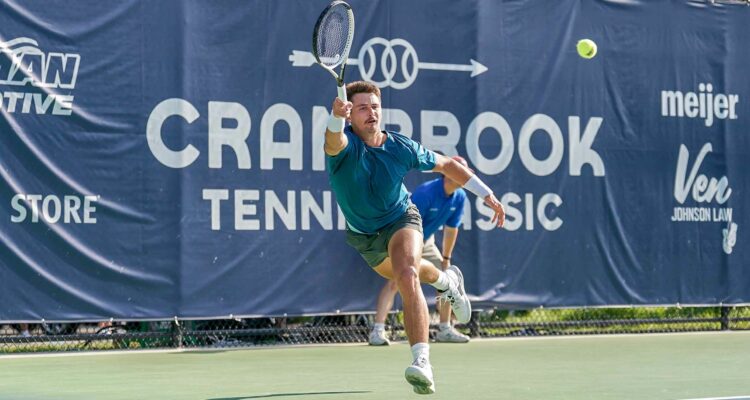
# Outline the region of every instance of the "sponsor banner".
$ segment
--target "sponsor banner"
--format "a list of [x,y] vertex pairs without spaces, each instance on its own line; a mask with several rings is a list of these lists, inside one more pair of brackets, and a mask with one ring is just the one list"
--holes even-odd
[[[5,216],[0,222],[0,321],[120,318],[191,318],[371,311],[383,282],[344,241],[345,220],[328,185],[322,135],[336,91],[329,73],[316,65],[309,48],[312,26],[326,3],[288,0],[206,3],[123,1],[115,6],[94,1],[29,3],[0,5],[0,205]],[[383,90],[383,127],[398,131],[445,155],[462,155],[507,207],[506,228],[493,229],[491,210],[471,194],[452,260],[463,269],[467,289],[479,307],[552,307],[653,304],[737,304],[750,302],[747,239],[749,130],[750,52],[743,41],[750,33],[750,9],[738,5],[662,1],[625,5],[615,2],[562,2],[539,7],[534,1],[412,2],[351,0],[357,24],[346,80],[368,79]],[[598,55],[589,61],[576,55],[575,42],[586,37],[598,42]],[[405,182],[408,189],[436,176],[414,171]]]

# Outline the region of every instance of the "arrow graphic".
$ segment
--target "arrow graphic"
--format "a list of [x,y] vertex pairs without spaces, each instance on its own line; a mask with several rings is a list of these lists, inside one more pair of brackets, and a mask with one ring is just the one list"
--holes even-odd
[[[473,59],[470,59],[470,64],[452,64],[440,63],[418,62],[418,69],[445,71],[472,72],[470,77],[474,77],[488,71],[487,67]],[[314,57],[311,52],[305,51],[293,50],[289,57],[289,61],[296,67],[308,67],[316,62]],[[346,64],[353,65],[359,65],[359,59],[349,58]],[[334,62],[334,59],[322,59],[326,63]]]
[[470,71],[472,72],[470,76],[473,77],[485,72],[489,69],[482,64],[470,58],[470,65],[452,64],[435,63],[419,62],[419,69],[439,70],[448,71]]
[[[316,61],[312,53],[307,51],[303,51],[293,50],[292,54],[289,57],[289,61],[293,63],[291,64],[296,67],[308,67],[317,62]],[[327,64],[331,64],[337,60],[334,58],[326,58],[324,57],[320,59]],[[350,58],[346,61],[348,65],[358,65],[358,60],[356,59]]]

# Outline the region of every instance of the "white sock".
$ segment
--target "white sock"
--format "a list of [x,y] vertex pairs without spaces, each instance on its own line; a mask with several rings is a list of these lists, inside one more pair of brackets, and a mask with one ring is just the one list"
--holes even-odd
[[385,329],[385,324],[383,323],[374,323],[373,326],[373,330],[378,331],[384,331]]
[[420,356],[423,357],[429,361],[429,344],[427,343],[417,343],[412,346],[411,347],[411,351],[413,356],[413,360],[417,360]]
[[442,321],[439,325],[439,328],[441,331],[450,329],[451,328],[451,324],[449,323],[442,323]]
[[447,290],[449,287],[450,278],[449,277],[444,271],[439,271],[439,275],[437,280],[433,283],[431,283],[432,286],[441,291]]

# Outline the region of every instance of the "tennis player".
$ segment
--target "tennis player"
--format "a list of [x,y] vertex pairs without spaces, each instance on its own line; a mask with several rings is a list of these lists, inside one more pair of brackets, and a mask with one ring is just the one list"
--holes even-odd
[[[459,183],[444,176],[421,184],[412,192],[411,201],[416,205],[422,219],[423,235],[425,239],[422,252],[422,258],[446,271],[451,264],[451,257],[458,235],[458,228],[461,223],[466,198],[466,194]],[[385,331],[385,320],[393,305],[394,298],[398,290],[395,282],[391,280],[386,283],[379,293],[374,325],[369,336],[369,345],[386,345],[390,344]],[[435,340],[439,342],[458,343],[465,343],[471,340],[468,336],[456,330],[451,324],[451,309],[438,302],[440,321]],[[442,253],[436,246],[434,233],[443,226]],[[468,169],[468,164],[464,158],[454,155],[453,159]]]
[[[468,169],[453,159],[434,153],[407,137],[395,132],[381,130],[381,91],[371,83],[359,81],[347,84],[347,103],[338,98],[334,100],[326,132],[324,148],[330,184],[347,221],[346,243],[355,248],[376,272],[387,279],[395,281],[404,304],[404,322],[414,361],[405,371],[405,378],[418,394],[432,394],[435,390],[432,369],[429,359],[428,331],[429,325],[427,305],[419,282],[433,285],[451,305],[458,322],[468,322],[471,316],[471,305],[464,291],[463,276],[457,267],[451,266],[445,272],[421,258],[423,242],[422,223],[418,210],[410,201],[403,183],[404,175],[413,169],[439,172],[481,197],[494,212],[492,220],[499,228],[504,224],[505,214],[503,207],[488,187]],[[352,124],[345,128],[346,119]]]

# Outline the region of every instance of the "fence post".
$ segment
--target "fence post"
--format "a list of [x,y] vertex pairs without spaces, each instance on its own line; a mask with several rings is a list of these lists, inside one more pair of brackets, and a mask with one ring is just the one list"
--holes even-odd
[[721,306],[720,308],[720,312],[721,330],[729,330],[730,328],[730,319],[729,315],[730,311],[730,307],[726,306]]
[[177,317],[175,315],[174,320],[172,327],[172,346],[176,348],[183,348],[183,329]]
[[472,313],[472,317],[468,324],[469,332],[469,337],[480,337],[481,333],[481,328],[479,319],[480,312],[475,309]]

